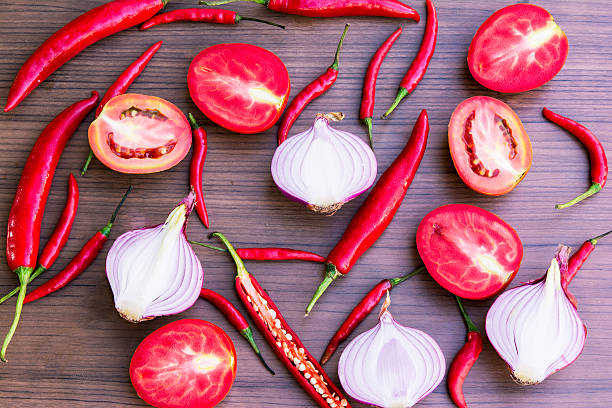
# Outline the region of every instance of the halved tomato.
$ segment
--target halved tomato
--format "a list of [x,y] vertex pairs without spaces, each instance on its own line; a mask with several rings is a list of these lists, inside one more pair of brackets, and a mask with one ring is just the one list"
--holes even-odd
[[451,156],[458,174],[466,185],[478,192],[489,195],[501,195],[510,191],[524,178],[531,166],[532,160],[532,149],[530,140],[518,116],[508,105],[496,99],[484,96],[476,96],[468,99],[459,104],[452,114],[449,124],[448,139]]
[[530,4],[514,4],[498,10],[479,27],[469,47],[467,60],[470,71],[475,79],[482,85],[494,91],[512,93],[525,91],[539,87],[553,78],[562,69],[568,54],[568,39],[549,12],[538,6]]
[[191,147],[192,139],[190,126],[184,114],[172,103],[159,97],[137,94],[123,94],[109,100],[98,117],[91,124],[88,131],[90,147],[97,158],[104,164],[114,170],[125,173],[149,173],[163,171],[176,165],[185,157]]
[[210,408],[222,401],[229,391],[236,377],[236,353],[232,341],[224,331],[212,323],[197,319],[184,319],[167,324],[153,332],[142,341],[135,351],[130,364],[130,379],[140,398],[157,408]]
[[476,206],[457,204],[452,204],[437,208],[425,216],[419,225],[416,238],[418,252],[430,275],[443,287],[455,295],[469,299],[484,299],[495,295],[503,290],[512,280],[518,271],[523,255],[522,243],[515,230],[498,216]]
[[290,89],[289,74],[283,62],[273,53],[263,48],[248,44],[234,43],[216,45],[206,48],[193,59],[188,72],[188,86],[191,97],[200,110],[211,120],[221,126],[237,133],[250,134],[265,131],[277,122],[286,106]]

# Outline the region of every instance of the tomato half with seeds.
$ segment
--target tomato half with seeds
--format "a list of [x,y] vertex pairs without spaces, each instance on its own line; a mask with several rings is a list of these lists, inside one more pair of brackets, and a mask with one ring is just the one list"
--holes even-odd
[[551,80],[562,69],[568,54],[568,41],[566,35],[556,23],[550,13],[541,7],[530,4],[514,4],[498,10],[479,27],[469,47],[467,60],[470,71],[475,79],[482,85],[495,91],[510,93],[522,92],[536,88]]
[[525,177],[532,164],[532,148],[530,140],[517,114],[506,104],[499,100],[484,96],[478,96],[467,99],[457,106],[450,119],[448,133],[449,148],[454,165],[463,182],[475,191],[488,195],[500,195],[510,192]]
[[290,90],[289,74],[283,62],[273,53],[263,48],[248,44],[238,43],[212,45],[202,51],[193,59],[188,72],[188,86],[191,97],[200,110],[211,120],[222,127],[241,134],[252,134],[267,130],[277,122],[286,106]]
[[90,147],[97,158],[110,169],[125,173],[151,173],[166,170],[178,164],[186,155],[191,147],[192,137],[189,123],[183,113],[172,103],[159,97],[137,94],[123,94],[109,100],[98,117],[91,124],[88,131]]
[[135,351],[130,364],[130,379],[140,398],[152,406],[159,408],[212,408],[225,398],[233,384],[236,374],[236,353],[232,341],[224,331],[212,323],[197,319],[184,319],[167,324],[153,332],[142,341]]
[[518,271],[523,255],[523,248],[519,237],[515,230],[498,216],[481,208],[472,205],[450,204],[435,209],[424,217],[417,230],[417,249],[428,271],[437,283],[455,295],[469,299],[484,299],[494,296],[507,287]]

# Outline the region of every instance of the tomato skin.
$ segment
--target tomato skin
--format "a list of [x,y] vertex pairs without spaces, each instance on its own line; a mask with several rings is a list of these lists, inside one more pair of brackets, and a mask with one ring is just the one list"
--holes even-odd
[[249,44],[236,43],[214,45],[203,50],[193,60],[189,68],[187,80],[190,94],[194,102],[207,117],[217,124],[236,133],[249,134],[262,132],[273,126],[279,119],[287,103],[290,90],[289,74],[283,62],[274,54],[266,49]]
[[568,54],[568,41],[566,35],[555,22],[551,14],[543,8],[532,4],[514,4],[498,10],[479,27],[469,47],[467,61],[472,76],[482,85],[495,91],[509,93],[522,92],[536,88],[551,80],[562,69]]
[[224,331],[212,323],[197,319],[184,319],[167,324],[146,337],[139,345],[135,351],[130,364],[130,378],[139,397],[152,406],[159,408],[211,408],[223,400],[230,390],[236,375],[236,353],[232,341]]
[[[107,102],[99,116],[91,124],[88,130],[88,136],[91,149],[97,158],[108,167],[116,171],[124,173],[143,174],[163,171],[175,166],[187,155],[192,143],[191,129],[187,119],[180,109],[170,102],[159,97],[129,93],[114,97]],[[121,153],[114,152],[112,147],[124,149]],[[134,153],[143,149],[147,153]],[[138,158],[136,154],[149,156]],[[161,151],[168,148],[169,152]]]
[[433,210],[424,217],[417,230],[417,249],[426,268],[437,283],[452,293],[463,298],[477,300],[489,298],[503,291],[510,283],[518,271],[523,255],[523,248],[519,237],[515,230],[498,216],[479,207],[462,204],[449,204]]
[[[448,124],[448,142],[453,163],[462,181],[473,190],[486,195],[497,196],[508,193],[518,185],[528,173],[532,163],[532,147],[529,137],[516,113],[505,103],[497,99],[485,96],[475,96],[467,99],[460,103],[454,111]],[[474,146],[471,153],[468,149],[469,136]],[[473,165],[475,159],[481,164],[477,166]],[[479,170],[485,172],[484,176],[479,174]],[[467,132],[468,126],[470,130],[468,136]]]

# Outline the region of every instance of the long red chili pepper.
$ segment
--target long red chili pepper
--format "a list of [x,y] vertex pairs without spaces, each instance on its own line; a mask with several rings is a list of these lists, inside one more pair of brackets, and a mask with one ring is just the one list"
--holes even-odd
[[[268,248],[237,248],[235,249],[240,258],[244,260],[297,260],[323,263],[327,259],[315,253],[287,248],[280,248],[270,247]],[[189,243],[221,251],[226,251],[225,249],[196,241],[189,240]]]
[[565,208],[573,205],[597,193],[604,187],[607,180],[608,170],[607,159],[604,148],[596,136],[586,127],[575,121],[555,113],[546,108],[543,108],[543,116],[550,121],[565,129],[577,138],[584,145],[588,152],[591,165],[590,171],[592,184],[586,192],[566,203],[556,205],[557,209]]
[[209,228],[208,216],[204,200],[202,188],[202,175],[204,163],[207,151],[207,136],[205,131],[197,122],[191,113],[188,113],[188,118],[192,129],[193,139],[193,151],[190,166],[190,186],[196,195],[195,209],[200,219],[206,228]]
[[243,338],[245,338],[260,360],[267,370],[273,375],[275,375],[274,371],[268,366],[254,340],[252,330],[247,320],[237,308],[227,299],[218,293],[209,289],[202,288],[200,294],[201,298],[206,300],[218,309],[239,332]]
[[[28,283],[32,282],[38,276],[50,268],[57,258],[65,245],[69,236],[77,212],[79,197],[79,192],[78,185],[74,176],[70,173],[69,180],[69,188],[67,201],[60,217],[52,234],[48,240],[38,260],[38,265],[30,277]],[[0,304],[20,291],[18,286],[15,289],[0,299]]]
[[396,108],[403,99],[415,89],[424,76],[435,50],[438,28],[438,22],[436,10],[431,0],[426,0],[427,6],[427,20],[423,39],[419,51],[401,82],[396,98],[391,106],[382,117],[384,119]]
[[50,37],[31,55],[18,72],[10,90],[4,111],[8,112],[20,103],[29,93],[49,76],[65,63],[90,45],[106,37],[129,28],[150,18],[165,6],[168,0],[114,0],[86,12],[64,26]]
[[404,276],[391,279],[384,279],[371,289],[353,309],[349,315],[337,331],[330,340],[320,361],[321,364],[324,364],[330,359],[341,343],[345,341],[351,334],[376,306],[384,295],[398,284],[410,278],[416,274],[424,270],[424,265],[416,270]]
[[376,81],[383,61],[392,46],[402,33],[402,28],[400,27],[395,31],[394,31],[378,49],[372,58],[369,64],[364,81],[360,114],[360,118],[367,127],[370,145],[373,150],[372,122],[375,99],[375,93]]
[[461,408],[467,408],[467,404],[464,397],[463,390],[463,384],[470,370],[477,360],[482,350],[482,335],[478,329],[471,320],[465,311],[461,302],[460,298],[456,296],[457,301],[462,315],[465,321],[468,330],[466,342],[456,355],[451,364],[449,370],[447,377],[447,383],[450,396],[454,403]]
[[340,240],[327,256],[325,276],[306,308],[307,316],[316,302],[333,281],[339,276],[347,274],[357,260],[381,235],[392,220],[404,197],[420,164],[426,148],[429,129],[429,123],[426,110],[422,110],[414,126],[411,136],[403,150],[383,174],[370,192],[368,196],[352,219]]
[[280,312],[266,292],[246,269],[242,260],[238,255],[231,244],[221,233],[215,232],[210,237],[215,236],[223,242],[233,259],[237,268],[235,286],[238,295],[261,333],[275,353],[300,385],[314,400],[319,406],[328,408],[339,407],[349,407],[348,402],[339,389],[331,380],[322,367],[308,351],[298,337],[285,320]]
[[[162,40],[153,45],[148,49],[122,72],[112,85],[108,89],[102,98],[100,103],[95,113],[96,117],[100,114],[107,102],[114,97],[125,93],[129,87],[143,71],[152,58],[162,45]],[[81,176],[84,176],[87,171],[93,156],[93,152],[90,148],[88,156],[80,171]]]
[[[313,17],[369,16],[377,16],[399,18],[408,18],[418,22],[420,18],[416,10],[396,0],[345,0],[341,1],[335,0],[246,0],[264,5],[269,9],[282,13]],[[200,0],[199,4],[211,6],[230,3],[239,0]]]
[[259,22],[267,24],[285,29],[285,26],[275,23],[255,18],[244,17],[231,10],[219,9],[186,8],[188,9],[180,9],[156,15],[139,26],[142,31],[157,25],[181,21],[205,22],[212,23],[233,25],[238,23],[243,20]]
[[8,220],[6,249],[8,266],[19,277],[20,287],[14,320],[4,341],[0,354],[0,359],[5,361],[5,352],[18,324],[27,285],[35,267],[39,247],[41,223],[53,176],[62,152],[66,144],[86,116],[93,108],[98,100],[98,94],[94,91],[90,98],[77,102],[63,111],[45,127],[35,143],[25,164],[9,214]]
[[24,304],[31,302],[57,291],[65,286],[83,272],[94,261],[101,250],[104,244],[108,239],[112,226],[119,211],[125,200],[132,189],[131,185],[124,194],[122,199],[116,208],[107,224],[90,238],[65,268],[48,281],[41,285],[31,292],[25,297]]
[[334,84],[338,77],[339,59],[339,54],[350,24],[346,24],[335,54],[334,62],[325,72],[309,84],[296,95],[285,112],[281,120],[278,131],[278,145],[282,144],[287,138],[289,132],[295,121],[299,116],[305,107],[312,101],[327,91]]

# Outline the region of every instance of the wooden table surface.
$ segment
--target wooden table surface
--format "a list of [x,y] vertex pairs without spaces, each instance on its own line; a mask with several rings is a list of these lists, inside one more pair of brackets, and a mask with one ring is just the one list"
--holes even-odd
[[[559,212],[553,205],[575,196],[589,186],[588,154],[576,139],[540,116],[543,105],[581,122],[597,134],[607,150],[612,151],[611,53],[612,15],[608,1],[540,1],[569,37],[570,53],[563,69],[551,82],[535,90],[509,96],[487,90],[473,80],[466,65],[467,48],[476,29],[490,14],[510,1],[436,1],[439,19],[438,45],[425,78],[387,122],[374,121],[376,151],[380,176],[404,145],[421,108],[428,109],[431,125],[428,147],[422,163],[397,215],[380,239],[361,257],[347,278],[339,279],[320,300],[310,316],[304,319],[303,310],[322,274],[322,265],[296,262],[247,264],[311,352],[319,357],[330,337],[356,303],[379,279],[401,275],[419,266],[414,233],[424,214],[446,203],[471,203],[496,213],[516,229],[524,245],[523,263],[513,285],[542,276],[559,242],[577,248],[583,241],[612,228],[612,190],[607,189],[577,206]],[[420,44],[425,24],[381,18],[306,18],[267,11],[262,5],[240,3],[229,7],[246,16],[264,18],[287,25],[287,31],[246,21],[234,27],[181,22],[140,32],[135,27],[92,45],[46,80],[12,112],[0,114],[0,220],[6,220],[23,164],[38,134],[63,108],[96,90],[102,94],[122,70],[156,40],[165,43],[129,91],[167,98],[184,111],[193,112],[209,133],[209,149],[205,167],[204,188],[212,229],[224,232],[237,246],[290,246],[327,255],[366,196],[353,200],[332,217],[318,216],[283,197],[272,182],[269,167],[276,143],[276,126],[261,135],[234,135],[204,118],[190,99],[186,84],[187,67],[200,50],[220,42],[247,42],[267,48],[278,55],[287,66],[292,82],[291,97],[331,64],[336,44],[346,21],[352,23],[341,56],[339,80],[328,93],[311,104],[294,125],[295,132],[309,127],[316,112],[343,111],[347,117],[335,127],[366,137],[357,116],[363,77],[371,55],[399,23],[405,31],[385,61],[378,82],[375,118],[391,103],[398,85]],[[119,215],[109,241],[96,261],[76,280],[60,292],[26,306],[8,353],[9,362],[0,366],[0,407],[107,407],[146,406],[130,385],[128,369],[132,353],[145,336],[163,325],[180,318],[201,318],[219,325],[230,335],[238,352],[238,370],[233,389],[219,407],[309,407],[316,406],[276,358],[259,333],[254,336],[277,376],[268,375],[246,344],[219,312],[201,300],[184,313],[137,324],[128,323],[116,314],[104,267],[106,254],[114,239],[125,231],[160,223],[187,192],[188,158],[169,171],[148,175],[116,174],[95,160],[86,177],[77,177],[81,193],[78,214],[69,241],[49,275],[62,269],[90,236],[104,224],[128,184],[135,188]],[[588,335],[583,354],[570,366],[535,387],[514,385],[503,363],[486,339],[483,352],[464,385],[470,407],[610,407],[612,400],[612,329],[609,324],[612,311],[612,239],[603,239],[572,285]],[[533,167],[519,186],[506,196],[494,198],[478,194],[463,185],[452,164],[447,146],[447,124],[456,104],[473,95],[489,95],[507,102],[520,116],[533,144]],[[5,102],[11,82],[22,63],[48,36],[81,13],[101,3],[93,0],[31,1],[20,0],[0,3],[0,101]],[[424,273],[393,290],[391,310],[399,323],[426,331],[439,343],[448,365],[464,341],[465,330],[453,298]],[[57,169],[43,222],[42,242],[48,238],[64,205],[68,173],[77,172],[88,151],[87,128],[91,113],[67,146]],[[233,289],[233,264],[225,254],[196,247],[205,271],[204,285],[239,303]],[[0,290],[5,294],[18,282],[4,261],[6,240],[0,240]],[[492,301],[466,302],[466,308],[480,328]],[[451,407],[444,382],[420,406]],[[1,305],[0,333],[5,334],[14,313],[13,299]],[[208,232],[194,216],[188,227],[189,238],[205,240]],[[374,312],[350,338],[376,325]],[[336,381],[339,353],[325,367]],[[168,10],[193,6],[195,1],[171,1]],[[412,4],[425,17],[424,1]]]

